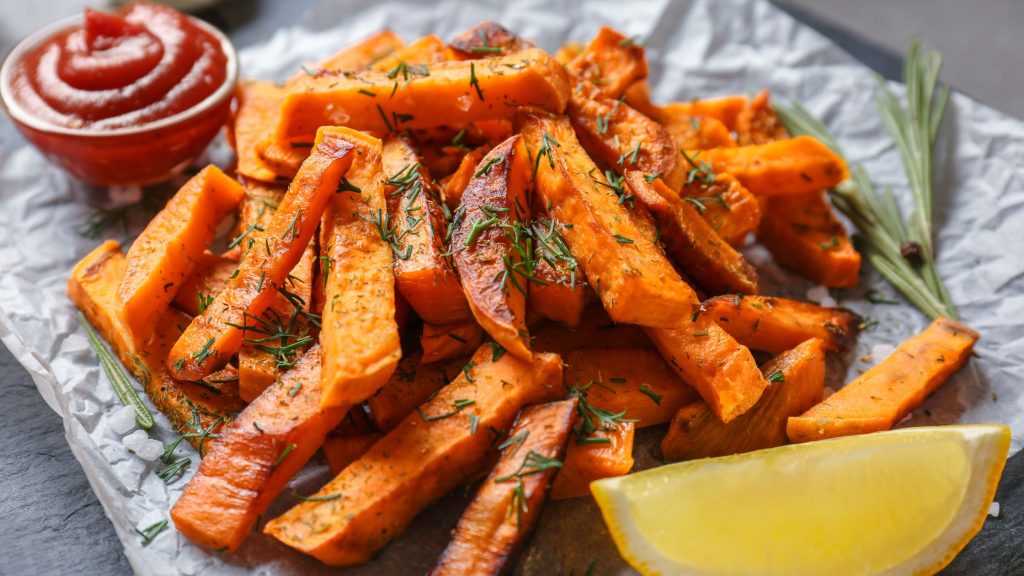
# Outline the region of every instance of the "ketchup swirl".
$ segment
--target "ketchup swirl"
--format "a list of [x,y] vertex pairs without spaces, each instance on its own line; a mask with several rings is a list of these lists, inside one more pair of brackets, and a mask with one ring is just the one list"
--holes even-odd
[[227,76],[227,60],[216,37],[194,24],[185,16],[170,8],[136,3],[116,15],[86,9],[84,24],[59,32],[44,42],[20,62],[15,72],[13,86],[18,101],[33,115],[54,124],[71,128],[113,129],[139,125],[175,115],[197,104],[215,92]]

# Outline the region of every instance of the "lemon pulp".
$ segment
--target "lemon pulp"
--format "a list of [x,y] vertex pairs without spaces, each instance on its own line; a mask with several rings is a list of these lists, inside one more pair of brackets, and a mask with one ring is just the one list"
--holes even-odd
[[785,447],[736,456],[674,464],[630,476],[596,482],[592,487],[621,551],[641,572],[652,573],[795,575],[806,574],[890,574],[927,572],[948,562],[979,527],[990,502],[1008,449],[1009,429],[999,426],[959,426],[901,430]]

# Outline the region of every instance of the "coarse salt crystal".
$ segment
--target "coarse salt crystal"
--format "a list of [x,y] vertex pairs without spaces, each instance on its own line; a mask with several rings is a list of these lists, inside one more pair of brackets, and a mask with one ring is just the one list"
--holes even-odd
[[881,343],[883,344],[875,344],[872,348],[871,354],[876,362],[880,362],[892,354],[897,349],[893,345]]
[[122,443],[127,449],[137,453],[139,449],[145,441],[149,439],[147,434],[142,430],[137,430],[123,438]]
[[136,412],[134,407],[125,405],[116,409],[110,414],[109,421],[109,425],[112,431],[119,435],[124,436],[136,428]]
[[135,451],[138,456],[142,459],[151,462],[156,460],[163,453],[164,449],[163,443],[154,439],[145,439]]
[[833,298],[829,295],[821,299],[819,303],[821,307],[833,308],[838,306],[838,302]]
[[827,287],[818,285],[820,286],[815,286],[807,290],[806,295],[807,299],[813,302],[820,303],[826,298],[831,298]]
[[141,199],[142,195],[141,187],[134,185],[122,186],[111,186],[108,191],[109,197],[114,204],[120,206],[138,203]]
[[988,514],[994,517],[998,517],[1000,513],[1000,506],[999,502],[992,502],[989,509]]

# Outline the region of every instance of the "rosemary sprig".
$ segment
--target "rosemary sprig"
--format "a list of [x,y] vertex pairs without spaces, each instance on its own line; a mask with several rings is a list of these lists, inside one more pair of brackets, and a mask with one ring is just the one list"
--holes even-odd
[[79,314],[80,320],[86,330],[88,341],[95,352],[114,389],[116,394],[123,404],[132,406],[135,410],[137,423],[144,429],[150,429],[154,424],[153,415],[144,404],[133,386],[122,369],[118,361],[106,347],[95,330],[84,316]]
[[[941,60],[937,52],[929,52],[922,63],[919,45],[915,41],[908,52],[905,70],[909,106],[907,110],[901,108],[898,101],[884,84],[879,103],[883,117],[898,146],[914,199],[915,208],[910,221],[906,225],[891,189],[876,190],[862,166],[851,166],[851,179],[841,183],[830,193],[834,205],[850,219],[867,240],[866,255],[869,262],[898,290],[931,319],[943,316],[957,318],[957,313],[935,269],[931,219],[932,203],[931,156],[934,140],[948,96],[948,89],[943,88],[936,99],[935,87]],[[776,111],[792,135],[810,134],[842,156],[846,155],[825,126],[800,104],[794,101],[790,106],[776,106]]]

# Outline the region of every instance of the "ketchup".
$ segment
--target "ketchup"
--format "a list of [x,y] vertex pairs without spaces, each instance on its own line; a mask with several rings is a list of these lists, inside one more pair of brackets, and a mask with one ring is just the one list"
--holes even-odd
[[69,128],[113,129],[137,126],[172,116],[192,107],[216,92],[227,76],[227,59],[217,38],[194,24],[184,15],[170,8],[136,3],[115,15],[86,9],[84,24],[61,31],[42,43],[16,66],[11,84],[15,98],[30,114],[50,123]]

